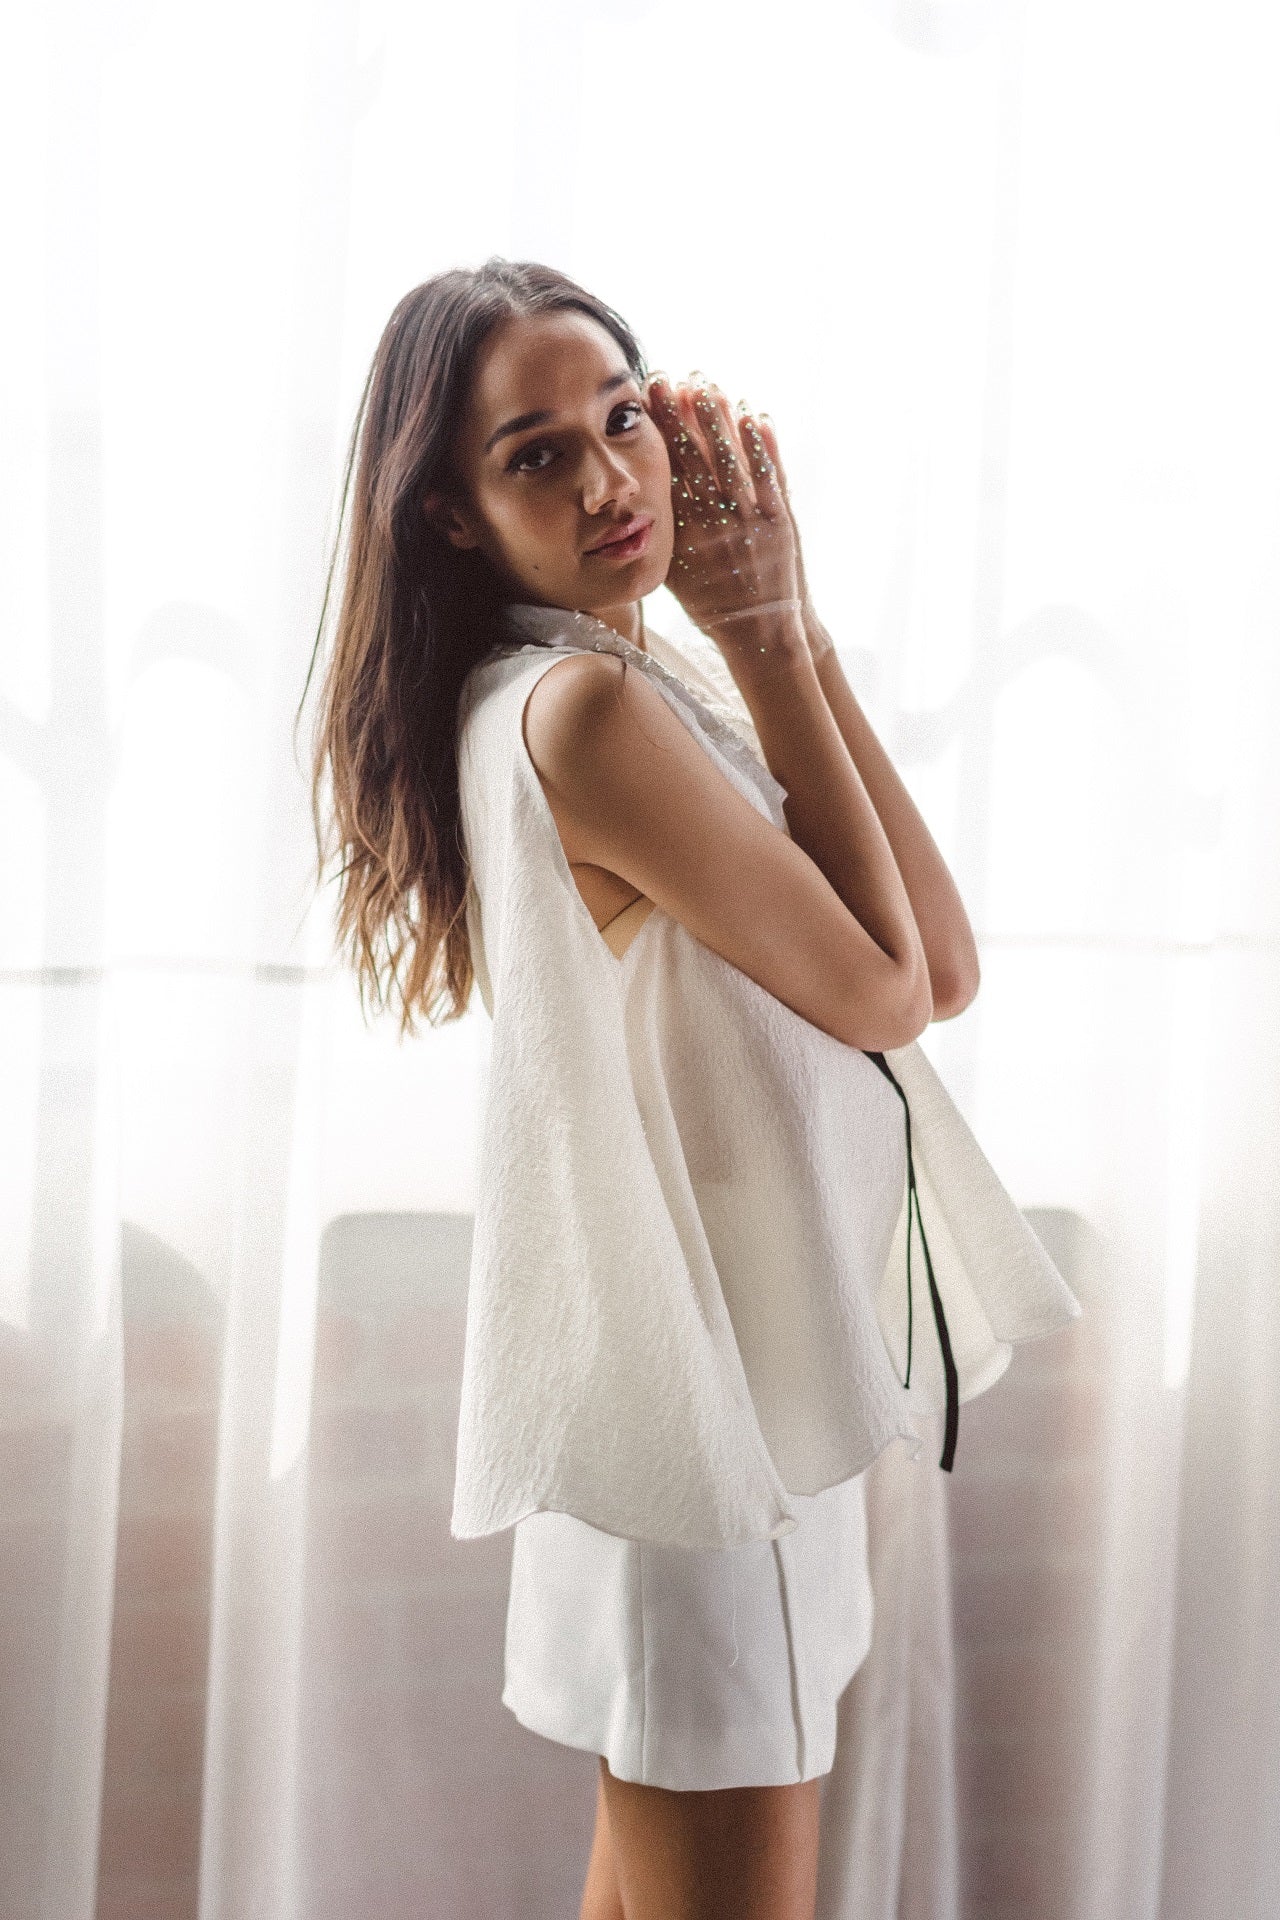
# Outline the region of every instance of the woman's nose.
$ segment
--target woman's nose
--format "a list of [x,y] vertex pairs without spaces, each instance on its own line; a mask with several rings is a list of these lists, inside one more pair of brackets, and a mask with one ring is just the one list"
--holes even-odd
[[605,446],[589,450],[585,457],[582,481],[584,511],[595,514],[611,502],[633,499],[638,490],[638,483],[623,459]]

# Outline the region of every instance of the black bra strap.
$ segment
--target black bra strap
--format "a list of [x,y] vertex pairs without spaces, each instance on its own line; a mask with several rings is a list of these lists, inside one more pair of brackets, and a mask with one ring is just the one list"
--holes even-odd
[[913,1218],[918,1225],[925,1259],[932,1306],[942,1355],[946,1392],[944,1444],[939,1466],[952,1471],[958,1427],[958,1378],[942,1301],[937,1287],[920,1208],[912,1155],[910,1111],[905,1093],[892,1072],[883,1053],[865,1050],[870,1058],[895,1087],[903,1103],[905,1119],[908,1175],[907,1286],[908,1303],[906,1387],[910,1385],[912,1334],[911,1236]]

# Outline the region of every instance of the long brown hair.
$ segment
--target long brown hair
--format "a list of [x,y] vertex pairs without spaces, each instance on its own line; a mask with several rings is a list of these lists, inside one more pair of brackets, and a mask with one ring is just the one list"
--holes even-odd
[[398,302],[379,340],[359,405],[345,465],[339,520],[301,712],[320,652],[345,542],[340,593],[314,737],[311,786],[320,883],[335,860],[340,888],[336,916],[337,947],[356,969],[362,1008],[399,1004],[401,1033],[413,1032],[419,1014],[436,1026],[466,1011],[474,975],[465,917],[468,872],[460,809],[456,748],[459,702],[466,675],[503,640],[502,607],[510,595],[479,551],[455,549],[429,522],[422,503],[430,490],[459,491],[452,451],[481,345],[497,326],[515,316],[564,309],[584,311],[611,333],[638,379],[645,376],[644,356],[631,330],[614,310],[552,267],[494,257],[479,268],[448,271],[414,288]]

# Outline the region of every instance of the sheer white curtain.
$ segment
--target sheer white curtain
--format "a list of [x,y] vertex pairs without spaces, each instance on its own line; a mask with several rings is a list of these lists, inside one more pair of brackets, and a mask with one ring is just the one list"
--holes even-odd
[[[593,1810],[594,1762],[526,1735],[498,1705],[508,1537],[462,1545],[446,1532],[485,1015],[398,1046],[329,964],[328,901],[310,899],[308,793],[290,731],[311,645],[344,438],[374,342],[397,296],[433,271],[498,252],[563,265],[629,315],[657,366],[704,369],[776,416],[819,604],[857,689],[954,866],[981,940],[981,995],[925,1045],[1087,1310],[963,1413],[955,1477],[890,1454],[872,1472],[877,1641],[847,1696],[825,1806],[822,1920],[1259,1920],[1280,1910],[1280,1432],[1280,671],[1276,643],[1280,401],[1275,17],[1244,0],[1206,10],[1146,0],[868,0],[845,8],[571,0],[453,6],[325,0],[204,6],[51,3],[9,20],[0,94],[4,190],[2,812],[3,1269],[0,1273],[0,1908],[14,1920],[350,1920],[575,1912]],[[678,612],[658,595],[650,619],[678,639]]]

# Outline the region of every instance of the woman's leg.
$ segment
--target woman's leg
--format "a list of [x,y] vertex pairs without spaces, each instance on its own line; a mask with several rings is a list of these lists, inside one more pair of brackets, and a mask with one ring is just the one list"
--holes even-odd
[[627,1920],[619,1894],[611,1842],[604,1788],[605,1761],[601,1755],[597,1799],[596,1822],[580,1911],[579,1920]]
[[617,1780],[601,1758],[596,1832],[581,1920],[813,1920],[816,1893],[821,1782],[819,1778],[795,1785],[680,1792]]

